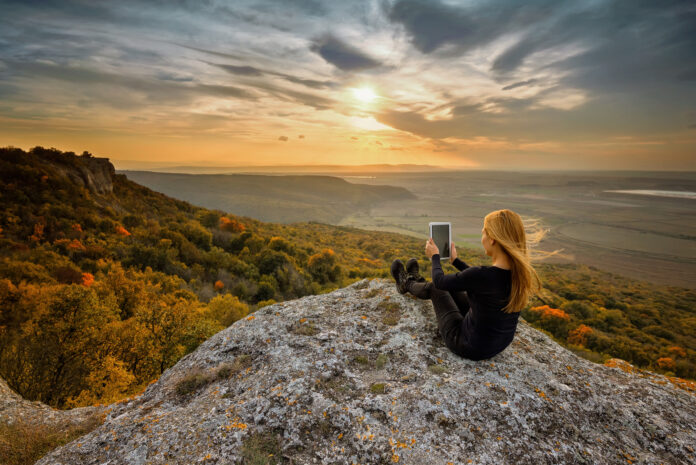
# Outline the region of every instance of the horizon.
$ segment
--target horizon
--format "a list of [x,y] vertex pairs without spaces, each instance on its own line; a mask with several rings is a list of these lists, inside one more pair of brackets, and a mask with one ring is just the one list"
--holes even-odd
[[38,145],[109,158],[115,166],[131,163],[189,166],[193,168],[222,167],[413,165],[435,166],[442,170],[539,172],[606,171],[693,171],[696,146],[696,37],[691,26],[696,19],[696,5],[685,3],[639,5],[611,0],[600,2],[543,1],[523,6],[514,2],[377,0],[324,3],[307,0],[154,4],[137,0],[91,5],[78,0],[34,3],[0,0],[0,142],[27,149]]

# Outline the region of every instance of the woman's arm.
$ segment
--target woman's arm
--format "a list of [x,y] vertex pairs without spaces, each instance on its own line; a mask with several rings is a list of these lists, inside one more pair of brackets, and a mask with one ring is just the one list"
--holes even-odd
[[451,241],[451,245],[450,262],[451,264],[460,271],[462,271],[470,266],[466,264],[466,263],[459,259],[456,250],[455,243]]
[[470,267],[469,266],[469,265],[457,257],[452,261],[452,265],[460,271],[462,271]]
[[481,271],[480,267],[471,267],[460,261],[466,267],[462,270],[454,274],[445,274],[442,269],[439,254],[432,255],[432,269],[431,267],[432,281],[437,289],[451,291],[449,292],[466,291],[471,290],[475,292],[481,285]]

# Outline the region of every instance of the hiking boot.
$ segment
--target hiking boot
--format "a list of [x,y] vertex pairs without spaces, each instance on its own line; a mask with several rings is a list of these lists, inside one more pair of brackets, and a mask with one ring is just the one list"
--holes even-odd
[[406,266],[406,270],[409,276],[410,276],[417,282],[425,282],[425,278],[419,274],[419,268],[418,261],[414,258],[412,258],[407,261]]
[[395,280],[397,289],[400,294],[405,294],[407,291],[406,284],[410,277],[406,271],[402,261],[396,258],[391,265],[391,274]]

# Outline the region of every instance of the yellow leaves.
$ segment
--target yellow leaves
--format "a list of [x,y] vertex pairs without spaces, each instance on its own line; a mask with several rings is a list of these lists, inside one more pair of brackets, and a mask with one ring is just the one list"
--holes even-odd
[[399,456],[395,454],[393,454],[392,457],[392,461],[395,463],[399,462]]
[[308,320],[305,318],[301,318],[299,321],[299,323],[303,323]]
[[361,318],[362,319],[364,320],[368,318],[367,317],[366,315],[362,315]]
[[337,438],[340,439],[343,437],[343,433],[340,433]]
[[246,320],[250,321],[256,318],[255,317],[254,315],[253,315],[251,315],[247,317]]

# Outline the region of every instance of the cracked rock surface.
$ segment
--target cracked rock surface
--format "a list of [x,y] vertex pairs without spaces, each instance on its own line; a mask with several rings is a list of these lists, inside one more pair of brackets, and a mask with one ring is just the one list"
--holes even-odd
[[111,405],[104,424],[90,433],[48,454],[38,464],[241,464],[251,439],[267,433],[277,440],[277,453],[267,458],[271,463],[320,464],[419,464],[670,463],[694,463],[696,443],[696,395],[676,387],[664,376],[634,370],[624,362],[612,367],[594,364],[576,356],[521,320],[514,341],[505,351],[490,360],[473,362],[449,352],[439,336],[431,302],[397,293],[392,280],[363,280],[337,291],[267,306],[218,333],[171,367],[139,397]]

